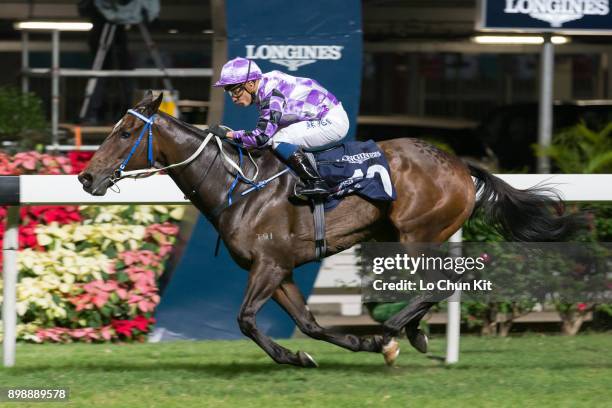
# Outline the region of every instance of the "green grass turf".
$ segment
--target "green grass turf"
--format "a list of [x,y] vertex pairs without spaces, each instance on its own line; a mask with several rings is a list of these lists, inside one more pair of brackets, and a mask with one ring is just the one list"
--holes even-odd
[[86,407],[255,407],[449,407],[612,407],[612,334],[590,334],[572,337],[529,335],[524,337],[496,338],[462,337],[460,363],[448,368],[438,360],[445,354],[445,340],[439,337],[430,342],[430,357],[419,354],[404,340],[397,367],[387,368],[380,354],[353,353],[325,343],[308,339],[279,341],[284,346],[309,352],[321,365],[316,370],[276,365],[251,341],[215,341],[154,344],[93,345],[83,344],[61,345],[18,345],[16,367],[0,370],[0,387],[69,387],[71,394],[69,403],[2,403],[8,407],[30,406],[39,407],[65,406]]

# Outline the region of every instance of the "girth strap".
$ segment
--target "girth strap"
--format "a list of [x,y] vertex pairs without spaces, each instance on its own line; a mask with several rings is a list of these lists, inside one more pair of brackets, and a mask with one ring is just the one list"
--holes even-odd
[[[312,200],[313,206],[313,214],[315,242],[315,252],[316,258],[320,260],[325,257],[327,251],[325,235],[325,220],[324,201],[319,199],[320,200]],[[312,152],[305,152],[306,156],[316,170],[316,161]]]

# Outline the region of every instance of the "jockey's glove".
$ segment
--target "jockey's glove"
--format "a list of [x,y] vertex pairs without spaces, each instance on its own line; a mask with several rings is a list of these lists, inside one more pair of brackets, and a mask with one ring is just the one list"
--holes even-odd
[[225,128],[219,125],[213,125],[208,128],[208,132],[213,134],[221,138],[226,138],[227,136],[228,130]]

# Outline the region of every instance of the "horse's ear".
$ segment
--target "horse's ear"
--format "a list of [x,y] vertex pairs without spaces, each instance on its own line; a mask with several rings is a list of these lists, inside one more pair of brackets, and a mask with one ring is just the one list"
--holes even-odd
[[[159,96],[154,100],[149,103],[148,104],[145,109],[147,116],[150,116],[156,113],[157,113],[158,110],[163,100],[163,96],[164,96],[163,92],[160,92]],[[145,98],[146,100],[146,95]]]
[[141,100],[137,103],[135,107],[137,108],[141,108],[141,112],[145,110],[147,106],[153,103],[153,94],[151,90],[146,90],[148,91],[145,91],[143,96]]

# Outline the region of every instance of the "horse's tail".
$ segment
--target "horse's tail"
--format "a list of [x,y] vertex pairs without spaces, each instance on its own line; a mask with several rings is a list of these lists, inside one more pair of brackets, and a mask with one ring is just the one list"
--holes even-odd
[[538,242],[564,241],[586,226],[585,217],[579,213],[573,214],[567,214],[558,192],[553,188],[541,185],[524,190],[515,189],[503,180],[480,168],[472,165],[468,165],[471,175],[476,178],[476,192],[478,197],[473,214],[480,208],[484,213],[485,217],[506,239],[515,241]]

